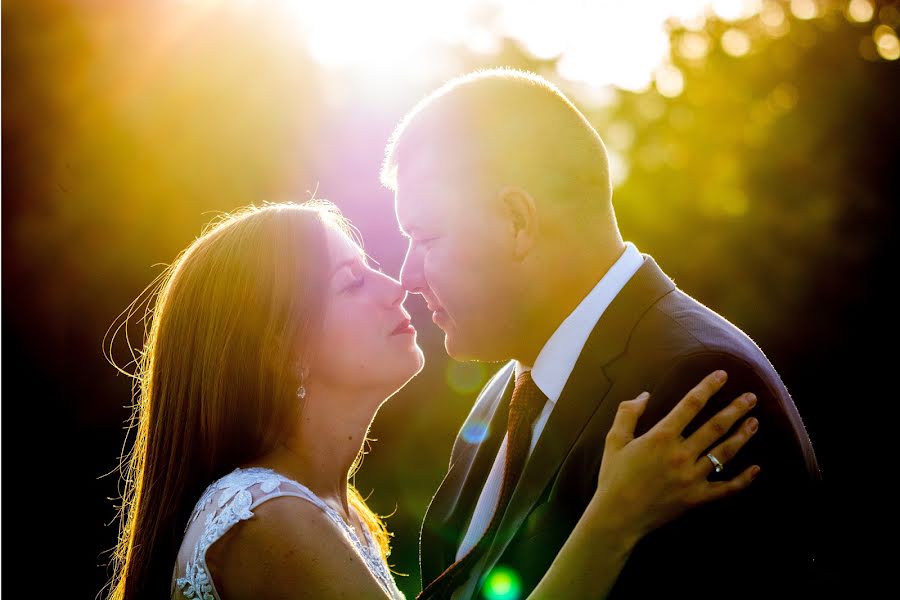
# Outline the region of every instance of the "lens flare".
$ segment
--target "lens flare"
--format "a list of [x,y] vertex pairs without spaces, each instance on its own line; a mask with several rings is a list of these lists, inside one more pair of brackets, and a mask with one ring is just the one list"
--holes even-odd
[[474,421],[476,422],[467,423],[463,428],[461,435],[466,442],[473,444],[478,444],[485,440],[489,432],[488,423],[480,421]]
[[498,566],[491,571],[486,580],[483,590],[484,596],[490,600],[517,600],[521,595],[521,582],[520,578],[515,571],[507,567]]
[[446,368],[446,380],[450,388],[454,390],[457,394],[466,395],[471,394],[478,391],[486,380],[486,370],[483,364],[476,362],[461,362],[451,361]]

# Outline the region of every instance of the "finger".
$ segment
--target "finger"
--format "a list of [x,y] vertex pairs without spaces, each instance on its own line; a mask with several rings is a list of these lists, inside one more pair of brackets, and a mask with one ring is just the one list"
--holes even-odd
[[634,433],[637,422],[645,410],[649,396],[649,392],[643,392],[636,398],[629,401],[624,401],[620,403],[613,423],[607,435],[607,445],[617,448],[621,448],[634,439]]
[[710,482],[706,484],[706,488],[702,494],[702,502],[718,500],[732,495],[743,490],[749,486],[758,475],[760,471],[760,467],[757,464],[746,469],[739,475],[729,481],[717,482]]
[[727,378],[725,371],[718,370],[708,375],[696,386],[685,395],[679,402],[654,428],[666,429],[675,432],[680,435],[684,429],[704,407],[709,398],[717,392],[724,384]]
[[694,456],[696,456],[714,444],[728,432],[739,419],[756,405],[756,395],[749,393],[739,397],[705,423],[685,441]]
[[[709,453],[715,457],[723,466],[732,460],[740,450],[758,430],[758,421],[754,418],[748,418],[736,432],[723,442],[712,449]],[[698,467],[704,476],[708,476],[715,468],[713,461],[709,459],[707,455],[699,457],[697,463]]]

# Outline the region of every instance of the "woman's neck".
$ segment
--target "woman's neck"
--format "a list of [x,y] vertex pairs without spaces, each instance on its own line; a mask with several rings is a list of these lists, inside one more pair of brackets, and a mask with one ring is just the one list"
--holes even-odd
[[373,418],[384,397],[357,391],[349,393],[313,389],[308,390],[299,422],[289,437],[257,462],[303,484],[347,518],[350,514],[348,495],[348,480],[349,472],[361,449]]

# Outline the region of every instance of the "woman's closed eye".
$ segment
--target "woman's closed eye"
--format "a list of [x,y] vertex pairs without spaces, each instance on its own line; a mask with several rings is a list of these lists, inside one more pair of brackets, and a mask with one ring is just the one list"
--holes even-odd
[[348,274],[347,281],[342,285],[341,290],[343,292],[351,292],[360,288],[364,285],[366,277],[365,268],[358,265],[354,265],[347,268],[346,270]]
[[349,292],[360,288],[364,285],[365,281],[365,275],[360,275],[353,279],[349,284],[344,287],[343,291]]
[[435,241],[439,239],[436,235],[432,237],[425,238],[418,240],[414,240],[413,243],[427,250],[432,246]]

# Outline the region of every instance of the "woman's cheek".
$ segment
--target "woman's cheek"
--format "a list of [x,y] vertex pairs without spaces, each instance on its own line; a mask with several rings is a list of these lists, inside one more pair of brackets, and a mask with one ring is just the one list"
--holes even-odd
[[344,343],[359,343],[365,339],[366,335],[373,327],[374,316],[369,306],[357,299],[345,299],[340,304],[339,309],[336,314],[336,327],[340,330],[338,335]]

